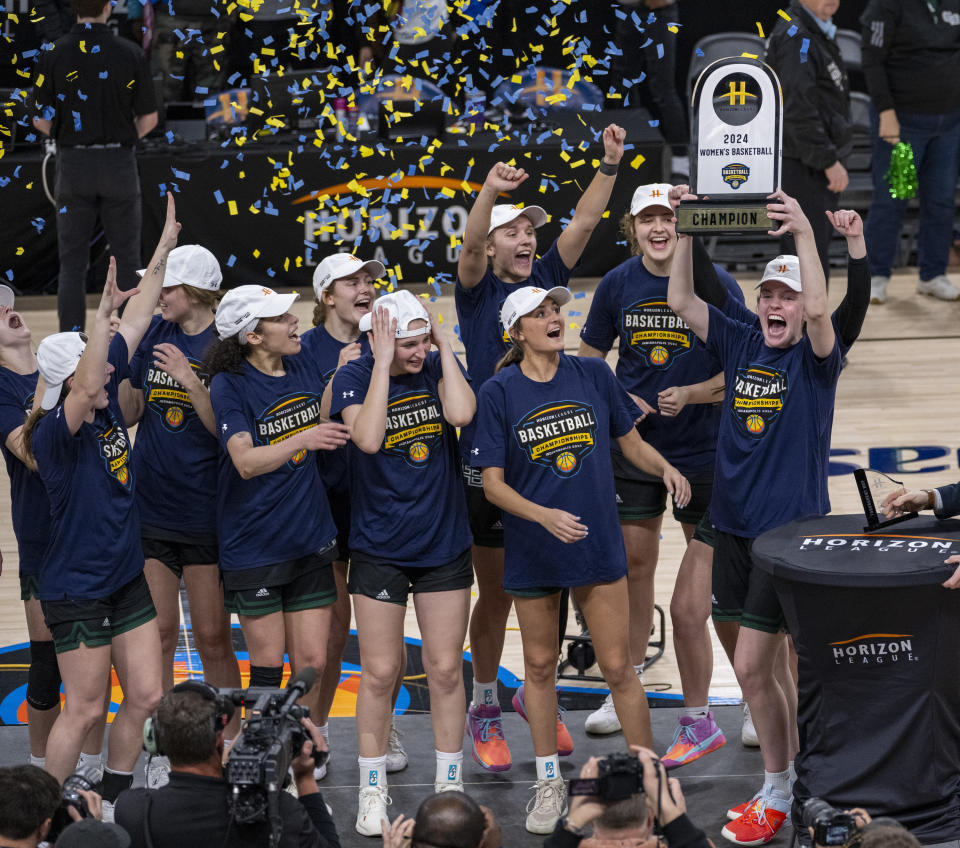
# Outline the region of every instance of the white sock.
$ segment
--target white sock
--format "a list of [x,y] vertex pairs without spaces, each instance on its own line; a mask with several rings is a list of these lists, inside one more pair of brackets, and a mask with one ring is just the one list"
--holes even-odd
[[387,785],[386,755],[370,758],[358,757],[358,763],[360,770],[360,789],[381,787],[385,789]]
[[326,723],[317,727],[318,730],[325,740],[329,742],[329,723]]
[[536,756],[536,771],[538,780],[547,779],[554,779],[560,777],[558,753],[544,757]]
[[101,753],[92,754],[90,753],[81,752],[79,756],[78,767],[90,766],[99,769],[101,765],[102,757]]
[[473,697],[472,702],[474,706],[499,706],[497,682],[487,683],[480,683],[475,679],[473,682]]
[[681,715],[697,720],[708,717],[709,711],[708,704],[703,706],[693,707],[683,707],[681,710]]
[[435,782],[449,784],[462,784],[462,776],[461,772],[463,757],[462,750],[450,753],[435,750],[436,760],[436,767]]
[[791,782],[789,769],[779,772],[771,772],[765,771],[764,776],[764,789],[769,788],[778,792],[785,798],[790,797],[791,791]]
[[43,769],[45,768],[45,757],[36,757],[31,754],[30,757],[29,764],[37,767]]
[[795,767],[795,763],[792,759],[788,764],[788,770],[791,789],[797,778]]

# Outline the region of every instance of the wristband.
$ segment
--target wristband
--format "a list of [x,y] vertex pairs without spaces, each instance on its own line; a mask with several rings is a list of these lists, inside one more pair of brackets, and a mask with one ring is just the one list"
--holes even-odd
[[618,172],[619,163],[613,163],[615,164],[608,163],[602,160],[598,168],[598,172],[607,176],[616,176]]

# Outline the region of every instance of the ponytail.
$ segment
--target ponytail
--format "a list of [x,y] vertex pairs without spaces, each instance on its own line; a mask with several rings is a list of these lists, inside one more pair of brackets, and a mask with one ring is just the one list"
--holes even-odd
[[318,297],[315,302],[312,320],[313,326],[316,327],[321,325],[325,322],[328,308],[326,304]]
[[497,363],[494,370],[494,374],[511,365],[517,365],[522,361],[524,356],[523,349],[519,342],[515,339],[511,333],[510,335],[513,345]]
[[38,407],[30,412],[21,430],[21,438],[26,461],[25,464],[31,471],[36,472],[38,468],[37,462],[33,452],[32,444],[32,440],[35,428],[40,419],[46,415],[49,411]]

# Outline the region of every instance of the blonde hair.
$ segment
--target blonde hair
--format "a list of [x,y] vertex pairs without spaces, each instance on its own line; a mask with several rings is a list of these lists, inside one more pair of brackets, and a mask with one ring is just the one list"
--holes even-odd
[[181,284],[184,291],[191,303],[208,308],[215,313],[219,302],[219,292],[202,289],[186,284]]
[[494,374],[511,365],[517,365],[523,360],[524,354],[523,349],[519,341],[513,336],[513,329],[518,327],[523,319],[522,316],[508,333],[513,343],[511,348],[503,355],[497,363],[494,370]]
[[625,237],[629,249],[632,256],[638,256],[642,255],[642,251],[634,230],[634,226],[635,216],[628,211],[621,218],[619,224],[619,233]]

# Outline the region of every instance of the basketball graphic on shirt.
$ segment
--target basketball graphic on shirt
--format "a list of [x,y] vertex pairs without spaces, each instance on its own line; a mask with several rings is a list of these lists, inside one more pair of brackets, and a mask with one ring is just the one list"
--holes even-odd
[[[320,418],[320,396],[314,393],[298,392],[283,396],[254,418],[254,430],[255,444],[259,446],[278,444],[317,425]],[[306,460],[310,452],[304,449],[296,452],[286,463],[286,467],[293,470],[307,466]]]
[[557,456],[555,462],[558,469],[565,474],[572,472],[577,463],[577,459],[575,455],[568,451],[564,451]]
[[116,474],[118,481],[122,484],[126,486],[128,482],[129,477],[129,473],[126,465],[124,465],[118,469]]
[[665,364],[669,357],[669,353],[666,348],[661,345],[655,345],[650,352],[650,359],[652,364],[659,366]]
[[183,410],[179,407],[172,406],[167,409],[165,415],[165,419],[172,429],[178,429],[183,424],[184,418]]
[[292,457],[290,461],[295,465],[299,465],[308,455],[308,451],[305,449],[299,451]]
[[692,349],[695,343],[695,336],[686,324],[669,306],[664,297],[654,297],[637,301],[622,310],[620,321],[621,352],[628,350],[642,359],[648,367],[663,370],[670,368],[679,357]]
[[410,459],[418,463],[425,461],[429,456],[429,448],[423,441],[416,441],[411,444],[408,452]]
[[762,364],[753,364],[747,367],[737,369],[732,396],[732,409],[734,416],[741,424],[745,435],[752,439],[764,438],[783,409],[788,393],[788,374],[784,371]]

